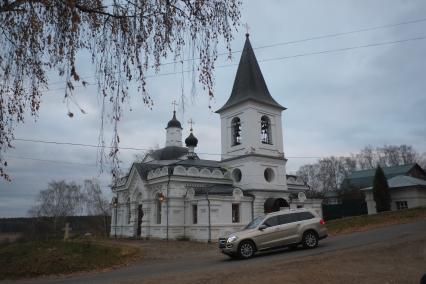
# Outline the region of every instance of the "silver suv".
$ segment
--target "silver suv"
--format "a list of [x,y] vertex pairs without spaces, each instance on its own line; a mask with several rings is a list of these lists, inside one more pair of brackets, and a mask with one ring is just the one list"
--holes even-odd
[[241,231],[232,234],[225,238],[219,238],[219,247],[222,252],[231,257],[250,258],[258,251],[287,246],[296,247],[301,244],[306,248],[313,248],[317,246],[319,240],[327,237],[327,229],[324,222],[314,210],[306,209],[298,209],[296,210],[284,210],[260,216],[254,219]]

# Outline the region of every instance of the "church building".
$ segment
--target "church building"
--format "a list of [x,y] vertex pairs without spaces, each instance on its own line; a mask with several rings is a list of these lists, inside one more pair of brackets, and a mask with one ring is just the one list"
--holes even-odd
[[241,229],[255,217],[273,211],[304,207],[314,208],[321,214],[321,200],[305,199],[303,192],[309,188],[296,176],[286,174],[286,161],[283,145],[282,112],[286,109],[275,100],[269,92],[247,35],[231,94],[227,102],[217,112],[221,120],[221,161],[200,159],[197,154],[196,148],[199,142],[191,126],[189,135],[182,144],[182,127],[174,110],[172,119],[167,123],[165,147],[148,153],[141,162],[133,163],[128,175],[118,180],[112,188],[115,195],[112,202],[111,237],[124,237],[172,239],[188,239],[200,241],[214,241],[224,234]]

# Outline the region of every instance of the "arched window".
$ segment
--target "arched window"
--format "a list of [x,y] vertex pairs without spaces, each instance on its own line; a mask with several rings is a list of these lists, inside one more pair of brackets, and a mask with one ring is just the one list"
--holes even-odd
[[131,213],[130,202],[130,198],[128,198],[127,201],[126,205],[127,209],[127,222],[129,225],[131,218]]
[[232,178],[233,178],[235,182],[240,182],[242,178],[242,173],[240,169],[237,168],[233,170],[232,173]]
[[271,126],[270,119],[266,116],[262,116],[261,119],[261,142],[264,144],[272,144],[272,139]]
[[240,118],[236,117],[234,118],[233,118],[231,123],[232,133],[232,146],[239,145],[241,144],[241,131],[242,131],[241,127],[241,123]]

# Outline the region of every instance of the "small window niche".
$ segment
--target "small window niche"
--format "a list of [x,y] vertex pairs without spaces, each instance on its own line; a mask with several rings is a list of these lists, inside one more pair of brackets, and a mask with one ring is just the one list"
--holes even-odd
[[274,180],[275,174],[273,170],[274,169],[268,168],[266,168],[264,172],[264,177],[267,182],[272,182]]
[[242,173],[240,169],[237,168],[233,170],[232,173],[232,177],[235,182],[240,182],[242,178]]

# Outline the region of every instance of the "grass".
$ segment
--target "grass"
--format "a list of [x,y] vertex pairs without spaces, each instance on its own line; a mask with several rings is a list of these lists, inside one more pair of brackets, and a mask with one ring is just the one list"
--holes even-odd
[[122,247],[100,244],[88,241],[63,241],[56,240],[52,241],[37,241],[22,243],[16,243],[0,247],[0,279],[11,279],[56,274],[63,274],[100,269],[126,263],[136,255],[138,250],[136,248]]
[[420,208],[410,209],[398,211],[394,211],[386,212],[381,213],[372,215],[367,215],[345,218],[333,220],[327,222],[327,227],[329,231],[330,235],[346,234],[349,233],[363,231],[376,228],[392,225],[406,223],[422,219],[426,219],[426,207],[422,207]]

